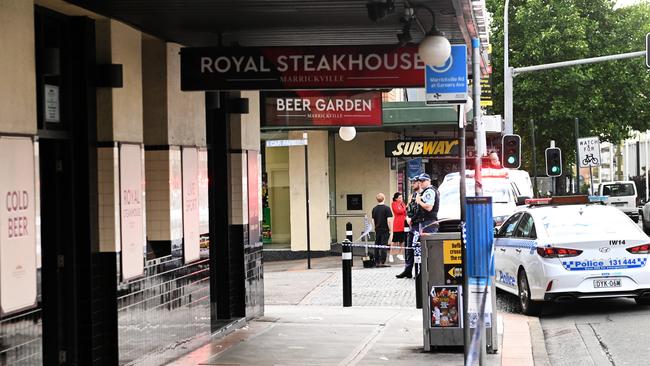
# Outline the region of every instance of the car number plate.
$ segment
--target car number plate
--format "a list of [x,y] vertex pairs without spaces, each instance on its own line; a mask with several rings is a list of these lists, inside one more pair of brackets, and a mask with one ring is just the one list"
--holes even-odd
[[608,279],[606,280],[594,280],[593,282],[594,288],[608,288],[621,287],[621,279]]

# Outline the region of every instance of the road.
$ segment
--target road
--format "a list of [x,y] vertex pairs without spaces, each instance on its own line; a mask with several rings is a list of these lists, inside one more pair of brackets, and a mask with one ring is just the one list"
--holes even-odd
[[[598,366],[649,365],[650,361],[645,356],[650,350],[650,344],[644,341],[650,338],[650,306],[638,306],[633,299],[603,299],[599,300],[587,300],[569,304],[546,304],[540,318],[550,362],[554,366]],[[513,295],[497,291],[497,306],[500,312],[519,312],[518,299]]]
[[[549,304],[544,307],[540,320],[550,361],[553,366],[602,366],[645,365],[650,364],[643,355],[650,351],[650,345],[643,341],[650,338],[650,306],[639,306],[631,299],[606,299],[582,301],[570,304]],[[517,298],[513,295],[498,291],[497,298],[499,312],[518,312]]]

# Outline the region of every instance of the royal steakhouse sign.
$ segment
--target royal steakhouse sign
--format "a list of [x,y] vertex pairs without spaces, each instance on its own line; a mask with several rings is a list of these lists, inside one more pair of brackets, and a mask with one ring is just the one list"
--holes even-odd
[[459,155],[459,140],[453,139],[428,139],[426,140],[410,140],[406,141],[402,140],[393,140],[385,141],[385,157],[458,157]]
[[382,100],[380,92],[370,91],[306,91],[262,92],[260,96],[263,127],[274,126],[380,126],[382,122]]
[[423,87],[425,63],[419,58],[416,45],[408,45],[401,47],[390,45],[372,45],[368,46],[297,47],[268,47],[264,48],[230,47],[186,48],[181,49],[181,88],[185,91],[210,90],[271,90],[294,89],[353,89],[395,87]]

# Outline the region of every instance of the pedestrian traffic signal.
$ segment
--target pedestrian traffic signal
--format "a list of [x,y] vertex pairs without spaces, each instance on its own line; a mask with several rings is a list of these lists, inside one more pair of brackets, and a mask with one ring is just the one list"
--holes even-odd
[[521,165],[521,139],[519,135],[513,134],[503,135],[502,144],[502,164],[504,168],[518,169]]
[[546,174],[550,177],[562,176],[562,161],[561,152],[560,148],[554,148],[548,148],[545,150],[546,166]]

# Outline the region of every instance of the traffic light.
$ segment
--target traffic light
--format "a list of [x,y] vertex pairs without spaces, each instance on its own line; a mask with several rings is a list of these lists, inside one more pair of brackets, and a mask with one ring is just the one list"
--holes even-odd
[[550,177],[562,176],[562,161],[561,152],[560,148],[552,148],[548,148],[545,150],[546,166],[546,174]]
[[521,165],[521,139],[519,135],[513,134],[503,135],[502,144],[502,164],[504,168],[518,169]]

